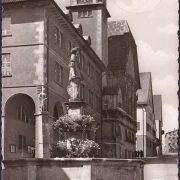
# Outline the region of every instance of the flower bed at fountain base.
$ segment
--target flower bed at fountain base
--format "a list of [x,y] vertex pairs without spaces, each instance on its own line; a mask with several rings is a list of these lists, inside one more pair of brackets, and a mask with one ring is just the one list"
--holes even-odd
[[129,159],[131,160],[125,159],[110,159],[100,158],[96,159],[90,158],[57,158],[55,159],[33,159],[11,160],[6,160],[4,161],[3,180],[144,180],[143,176],[144,162],[143,160]]

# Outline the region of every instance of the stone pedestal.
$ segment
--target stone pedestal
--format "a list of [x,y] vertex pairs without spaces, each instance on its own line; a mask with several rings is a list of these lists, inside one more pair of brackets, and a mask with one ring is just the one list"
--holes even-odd
[[78,100],[76,101],[65,102],[65,104],[68,110],[68,115],[72,116],[75,115],[73,116],[79,115],[83,115],[83,107],[87,106],[86,105],[86,103],[82,101]]
[[[5,158],[4,155],[4,147],[5,149],[4,144],[5,138],[4,140],[5,128],[5,123],[4,125],[5,121],[5,116],[2,116],[1,119],[1,124],[2,122],[1,127],[1,135],[2,133],[1,142],[1,146],[2,146],[1,150],[2,158],[4,159]],[[2,169],[4,169],[4,165],[5,164],[1,163],[2,167]]]
[[50,139],[49,141],[50,136],[49,127],[49,113],[45,112],[42,112],[38,114],[35,114],[35,157],[38,158],[49,158],[50,156],[49,148],[50,144]]
[[88,138],[88,134],[82,131],[73,132],[71,131],[69,132],[65,132],[64,136],[66,140],[67,139],[75,138],[84,140]]
[[[83,115],[83,108],[85,105],[85,103],[81,101],[80,101],[76,100],[78,101],[72,101],[65,103],[66,106],[68,110],[68,115],[70,116],[74,116]],[[72,132],[66,132],[65,135],[65,139],[68,140],[67,143],[67,147],[69,143],[70,144],[69,140],[68,139],[74,138],[79,139],[87,139],[87,134],[83,133],[82,131],[74,132],[70,131]]]

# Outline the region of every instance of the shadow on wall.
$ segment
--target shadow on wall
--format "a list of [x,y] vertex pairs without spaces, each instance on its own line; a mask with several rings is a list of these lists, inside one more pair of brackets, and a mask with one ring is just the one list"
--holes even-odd
[[[47,170],[46,168],[41,168],[43,169],[39,169],[41,170],[37,172],[37,176],[36,179],[39,180],[43,179],[46,180],[44,179],[49,180],[70,180],[70,179],[67,175],[67,174],[64,170],[60,168],[57,170],[58,169],[54,170],[55,169],[51,168]],[[53,178],[52,176],[53,173]]]
[[34,171],[32,171],[32,173],[28,175],[28,179],[27,176],[27,171],[21,171],[24,170],[20,167],[6,167],[2,172],[2,174],[3,180],[25,180],[23,179],[32,180],[43,180],[71,180],[67,175],[67,174],[64,170],[60,168],[55,170],[52,167],[48,168],[47,167],[45,168],[37,167],[36,172]]

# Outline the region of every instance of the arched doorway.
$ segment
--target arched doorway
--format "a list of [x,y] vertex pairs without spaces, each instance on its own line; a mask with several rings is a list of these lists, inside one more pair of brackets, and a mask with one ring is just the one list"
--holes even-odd
[[[61,102],[58,101],[58,103],[57,101],[54,107],[54,111],[53,116],[55,121],[58,120],[59,117],[63,115],[64,115],[63,107]],[[58,133],[56,133],[58,132],[54,130],[53,135],[53,141],[57,141],[60,140],[60,137]]]
[[33,99],[29,96],[25,94],[16,94],[9,98],[5,106],[5,115],[4,136],[4,159],[12,159],[29,158],[34,156],[35,140],[35,116],[34,118],[35,110],[35,105]]

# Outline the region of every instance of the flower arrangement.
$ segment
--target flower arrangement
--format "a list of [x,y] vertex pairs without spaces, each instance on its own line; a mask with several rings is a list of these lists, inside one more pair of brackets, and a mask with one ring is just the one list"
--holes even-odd
[[79,131],[87,132],[90,131],[95,133],[97,129],[94,125],[94,121],[95,122],[94,118],[89,115],[84,115],[72,116],[67,115],[59,117],[59,119],[53,123],[53,129],[58,131],[59,134],[62,134],[63,132],[74,131],[74,132]]
[[98,144],[91,140],[83,140],[73,138],[63,141],[58,141],[56,145],[53,150],[57,152],[55,152],[56,155],[54,156],[59,157],[57,156],[61,157],[63,156],[67,158],[92,158],[97,156],[100,148]]
[[[74,137],[62,141],[58,141],[52,144],[50,152],[51,152],[51,157],[60,157],[75,158],[80,157],[84,158],[91,157],[96,157],[98,154],[100,148],[99,145],[92,140],[74,138]],[[59,119],[53,123],[53,129],[57,131],[60,134],[69,132],[73,132],[82,131],[82,133],[90,133],[90,132],[95,134],[98,128],[94,125],[96,123],[95,122],[94,118],[89,115],[83,115],[73,116],[66,115],[59,117]]]

